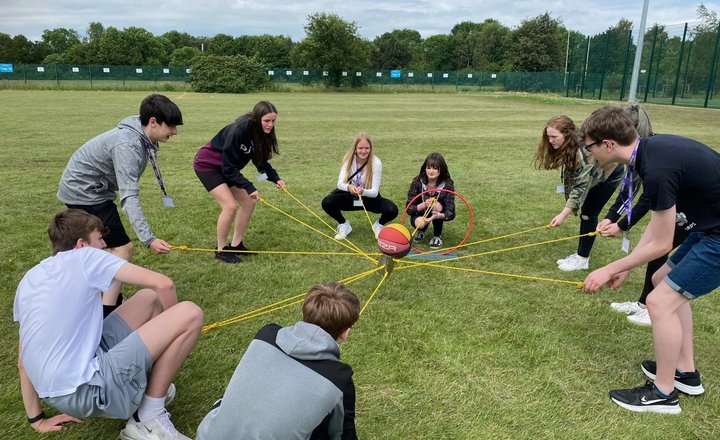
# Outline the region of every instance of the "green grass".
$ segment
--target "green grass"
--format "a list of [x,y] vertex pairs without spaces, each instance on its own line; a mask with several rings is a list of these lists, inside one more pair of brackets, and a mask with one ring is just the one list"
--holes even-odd
[[[570,285],[424,267],[402,270],[397,267],[380,289],[342,348],[344,360],[354,366],[358,398],[357,427],[363,439],[635,438],[717,438],[720,434],[719,354],[717,347],[720,325],[720,307],[712,295],[695,303],[696,356],[707,390],[705,396],[681,399],[683,413],[678,416],[637,415],[614,406],[606,396],[609,389],[642,384],[639,361],[653,356],[650,329],[633,326],[607,306],[610,301],[637,299],[644,272],[636,270],[621,291],[587,296]],[[296,197],[321,214],[320,201],[335,185],[341,157],[358,131],[369,131],[384,164],[382,194],[403,205],[408,186],[428,151],[440,151],[447,159],[459,193],[467,198],[476,216],[471,242],[545,225],[562,208],[563,198],[554,192],[559,173],[534,170],[531,161],[544,123],[555,114],[567,114],[580,123],[600,102],[527,94],[424,94],[284,93],[253,95],[223,95],[168,92],[183,111],[185,122],[179,135],[161,147],[160,167],[177,209],[164,209],[151,169],[142,177],[142,206],[156,234],[175,245],[213,248],[217,207],[194,176],[190,163],[197,149],[221,128],[263,98],[273,101],[280,111],[277,129],[282,154],[271,161]],[[0,252],[0,330],[4,336],[0,358],[0,431],[12,439],[38,438],[26,422],[17,379],[17,327],[12,318],[13,292],[23,273],[50,253],[46,230],[49,218],[63,207],[56,199],[57,182],[70,155],[81,144],[135,112],[146,92],[0,90],[2,106],[1,135]],[[213,260],[209,253],[176,251],[159,257],[138,245],[135,262],[173,277],[181,299],[194,301],[204,309],[207,325],[301,293],[314,283],[344,278],[373,268],[367,260],[353,256],[258,255],[232,267]],[[177,379],[178,397],[171,409],[176,427],[191,436],[212,403],[220,397],[238,361],[256,330],[268,321],[288,325],[300,318],[299,306],[205,333]],[[574,251],[575,239],[526,249],[464,259],[449,266],[581,282],[583,273],[559,273],[553,261]],[[245,241],[254,249],[293,251],[344,251],[341,247],[259,203]],[[656,132],[690,136],[719,147],[718,110],[647,105]],[[465,248],[462,255],[577,235],[577,219],[571,218],[560,229],[540,231]],[[124,422],[116,420],[89,420],[54,438],[115,438]],[[321,229],[323,225],[270,184],[261,183],[258,190],[272,204]],[[367,251],[376,251],[369,224],[362,212],[348,215],[354,229],[351,240]],[[590,263],[595,268],[621,256],[619,240],[598,239]],[[468,212],[459,207],[459,218],[446,226],[445,243],[459,242],[468,227]],[[350,285],[364,303],[376,288],[381,276],[375,274]]]

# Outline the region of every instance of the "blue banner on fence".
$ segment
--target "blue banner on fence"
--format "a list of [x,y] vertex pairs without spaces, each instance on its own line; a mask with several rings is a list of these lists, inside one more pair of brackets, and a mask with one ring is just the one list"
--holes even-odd
[[13,64],[0,64],[0,73],[13,73]]
[[390,77],[393,78],[400,78],[401,76],[401,70],[391,70],[390,73]]

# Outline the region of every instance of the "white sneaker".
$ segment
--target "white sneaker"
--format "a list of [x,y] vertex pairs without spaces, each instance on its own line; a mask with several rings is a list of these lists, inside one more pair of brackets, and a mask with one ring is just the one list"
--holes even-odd
[[168,389],[165,399],[165,403],[164,404],[166,408],[170,403],[172,403],[173,402],[176,396],[176,386],[172,383],[171,383]]
[[352,228],[347,220],[346,222],[337,226],[337,233],[334,238],[337,240],[341,240],[345,239],[351,232]]
[[562,259],[558,259],[556,262],[557,265],[559,265],[569,260],[576,258],[579,255],[576,253],[574,253]]
[[559,265],[558,268],[563,271],[570,272],[568,271],[587,270],[589,266],[589,258],[582,257],[577,254],[574,258],[567,260]]
[[610,304],[610,307],[616,311],[627,314],[627,315],[639,313],[641,310],[645,310],[645,308],[641,307],[637,301],[630,301],[628,302],[614,302]]
[[374,233],[375,237],[377,238],[380,232],[383,228],[384,226],[377,221],[372,226]]
[[652,325],[648,310],[643,308],[642,310],[632,315],[629,315],[627,318],[629,321],[637,325],[646,326],[650,326]]
[[178,432],[170,420],[170,413],[166,411],[152,419],[140,422],[136,420],[135,416],[128,420],[125,428],[120,433],[120,438],[124,440],[191,440],[190,438]]

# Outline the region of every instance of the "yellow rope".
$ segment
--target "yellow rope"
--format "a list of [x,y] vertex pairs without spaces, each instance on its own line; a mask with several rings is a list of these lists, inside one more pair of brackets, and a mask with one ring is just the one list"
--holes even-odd
[[[312,210],[296,197],[288,191],[287,187],[284,189],[285,193],[291,197],[295,201],[331,230],[331,231],[336,232],[335,228],[328,223],[321,217]],[[363,251],[356,245],[346,238],[347,243],[353,248],[356,253],[363,254]]]
[[579,288],[582,288],[584,282],[571,281],[551,278],[522,275],[512,274],[499,272],[487,271],[476,269],[458,267],[436,264],[429,264],[430,267],[434,267],[459,271],[463,271],[491,275],[501,276],[522,279],[537,281],[544,281],[560,283],[571,284]]
[[[259,201],[265,204],[271,208],[277,211],[301,224],[316,232],[329,239],[334,241],[351,250],[356,250],[341,241],[334,240],[335,238],[328,235],[308,224],[287,213],[279,208],[276,207],[261,197]],[[358,253],[371,261],[376,265],[378,261],[360,250]]]
[[[213,329],[240,322],[285,308],[303,302],[307,292],[299,294],[256,309],[231,318],[204,326],[201,331],[205,333]],[[378,271],[385,267],[381,266],[349,277],[339,281],[340,283],[349,284]],[[294,301],[290,303],[287,302]]]
[[362,196],[359,196],[360,203],[362,207],[368,221],[371,229],[373,232],[374,234],[373,223],[365,206],[363,201]]
[[[373,292],[364,305],[360,312],[360,315],[362,315],[369,304],[372,300],[379,289],[387,277],[388,277],[389,273],[386,271],[383,276],[379,283]],[[379,267],[384,269],[384,266]]]
[[[311,251],[267,251],[253,250],[249,251],[237,250],[231,250],[223,250],[223,252],[237,253],[264,254],[279,254],[302,255],[318,255],[341,256],[353,256],[357,257],[364,256],[354,252],[333,252]],[[217,252],[217,249],[207,248],[195,248],[184,245],[174,246],[176,245],[171,245],[172,249],[183,251],[210,252]],[[366,255],[382,256],[382,253],[377,252],[378,253],[367,253]]]
[[[562,241],[588,236],[598,235],[598,232],[594,231],[590,233],[550,240],[537,243],[534,243],[495,250],[461,256],[457,256],[449,257],[445,259],[441,259],[435,262],[440,262],[453,260],[457,260],[474,257],[488,255],[537,246]],[[409,264],[398,268],[398,270],[406,269],[419,266],[428,266],[432,264],[432,262],[425,263],[421,263],[417,263]]]
[[[433,206],[435,202],[435,198],[433,197],[427,200],[429,201],[428,205],[421,219],[424,222],[432,210],[432,206]],[[414,228],[414,229],[410,235],[412,240],[419,227],[411,224]],[[411,222],[412,224],[412,215],[411,217]]]

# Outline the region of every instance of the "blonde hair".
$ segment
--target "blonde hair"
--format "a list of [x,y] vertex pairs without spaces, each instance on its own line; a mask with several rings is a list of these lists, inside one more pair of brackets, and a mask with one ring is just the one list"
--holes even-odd
[[[365,189],[372,188],[374,150],[372,140],[368,134],[364,132],[359,132],[350,148],[346,153],[342,161],[345,166],[346,178],[350,178],[353,161],[358,143],[363,140],[367,141],[370,146],[370,153],[367,159],[367,163],[363,169],[363,172],[366,177],[365,180]],[[349,183],[349,179],[345,183]]]

